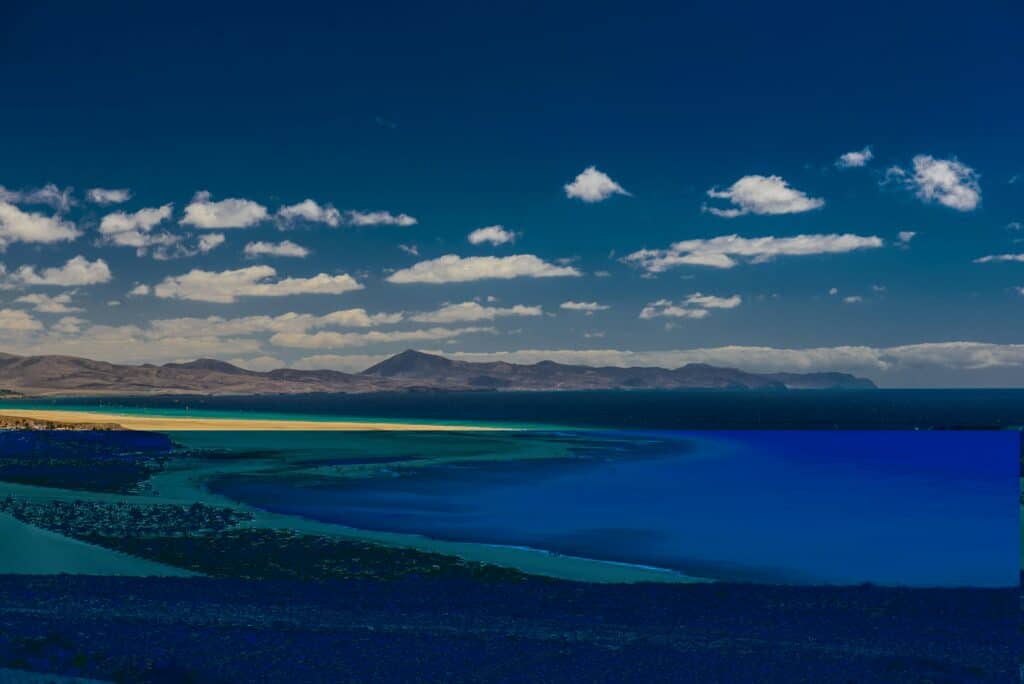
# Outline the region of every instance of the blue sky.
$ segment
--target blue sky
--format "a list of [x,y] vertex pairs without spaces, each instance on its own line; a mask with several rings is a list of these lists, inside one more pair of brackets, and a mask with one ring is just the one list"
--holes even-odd
[[259,369],[286,365],[356,369],[409,346],[466,358],[674,365],[697,360],[758,370],[849,370],[890,386],[1021,385],[1024,374],[1024,151],[1019,3],[860,5],[846,12],[811,4],[706,6],[588,3],[423,6],[401,3],[275,11],[180,4],[169,10],[108,3],[7,5],[0,9],[0,186],[0,350],[75,354],[114,361],[161,362],[213,355]]

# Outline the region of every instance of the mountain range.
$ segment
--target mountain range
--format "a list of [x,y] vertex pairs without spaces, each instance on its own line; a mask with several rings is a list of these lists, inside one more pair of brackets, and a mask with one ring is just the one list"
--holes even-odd
[[703,364],[688,364],[675,369],[652,367],[595,367],[543,361],[529,365],[504,362],[480,363],[454,360],[438,355],[408,349],[359,373],[319,370],[278,369],[266,372],[247,370],[219,360],[203,359],[185,363],[122,365],[68,356],[22,356],[0,353],[0,398],[18,396],[119,396],[172,394],[242,395],[316,393],[357,393],[399,391],[463,391],[504,390],[513,391],[706,388],[713,389],[874,389],[873,381],[844,373],[755,373]]

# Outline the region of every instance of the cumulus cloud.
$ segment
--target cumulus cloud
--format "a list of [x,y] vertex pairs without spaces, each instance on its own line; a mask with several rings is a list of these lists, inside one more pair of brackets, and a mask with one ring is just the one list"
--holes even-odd
[[244,250],[245,257],[253,258],[264,256],[306,258],[311,252],[306,248],[293,242],[285,240],[279,243],[261,242],[252,242],[245,245]]
[[974,259],[974,263],[982,264],[983,263],[1008,262],[1024,262],[1024,253],[1016,254],[1004,254],[988,255]]
[[494,333],[496,329],[489,327],[474,327],[454,328],[435,327],[421,330],[387,331],[374,331],[355,333],[342,333],[331,331],[323,331],[315,333],[277,333],[270,338],[270,342],[276,346],[309,349],[355,347],[371,344],[443,340],[476,333]]
[[0,201],[19,204],[38,205],[47,205],[59,212],[65,212],[76,204],[72,194],[74,190],[70,187],[63,189],[51,183],[41,188],[17,191],[0,186]]
[[201,191],[196,193],[192,201],[185,209],[185,215],[179,222],[183,225],[189,225],[202,229],[223,229],[246,228],[266,220],[268,216],[267,208],[256,202],[246,199],[230,198],[218,201],[212,201],[209,191]]
[[515,305],[511,307],[495,307],[485,306],[473,301],[468,301],[460,303],[449,304],[433,312],[425,312],[413,315],[411,319],[418,322],[437,323],[443,324],[464,321],[472,322],[513,316],[532,317],[544,315],[541,306],[533,306]]
[[836,164],[839,168],[853,168],[864,167],[868,162],[872,160],[874,156],[870,146],[867,146],[861,150],[848,152],[842,155],[837,159]]
[[384,225],[406,227],[412,226],[418,223],[417,219],[406,214],[402,213],[395,215],[387,211],[377,211],[365,212],[352,210],[345,213],[345,219],[348,224],[359,227],[366,227]]
[[64,266],[47,268],[41,272],[37,272],[35,266],[23,266],[11,275],[15,282],[26,285],[47,286],[63,286],[67,287],[82,286],[106,283],[110,281],[112,277],[111,272],[106,262],[102,258],[91,262],[83,256],[76,256],[67,261]]
[[573,301],[569,300],[560,304],[560,308],[564,310],[577,311],[582,311],[591,316],[594,312],[608,310],[611,306],[593,302]]
[[23,211],[12,203],[0,199],[0,250],[15,242],[49,244],[74,240],[82,234],[72,222],[64,220],[56,216],[51,217],[39,213]]
[[143,284],[139,284],[126,294],[131,297],[144,296],[148,296],[151,292],[151,288],[147,285]]
[[701,319],[706,317],[709,313],[708,309],[696,308],[691,308],[684,306],[674,304],[671,300],[665,299],[661,299],[644,306],[639,315],[640,319],[651,319],[660,317]]
[[843,298],[843,302],[848,304],[852,304],[859,303],[863,302],[863,297],[856,295],[852,295]]
[[745,238],[732,234],[713,238],[680,241],[663,250],[640,250],[624,257],[623,261],[638,266],[651,273],[658,273],[680,265],[694,265],[718,268],[733,268],[740,259],[753,263],[762,263],[780,256],[802,256],[850,252],[856,250],[881,247],[884,243],[879,237],[848,234],[812,234],[789,237],[773,237]]
[[133,247],[141,254],[150,247],[159,246],[167,247],[176,244],[181,237],[164,232],[153,234],[153,229],[171,216],[173,205],[169,203],[160,207],[144,208],[132,213],[120,211],[105,215],[101,220],[99,230],[105,241],[115,245]]
[[956,159],[938,159],[930,155],[921,154],[912,158],[912,173],[898,166],[891,167],[886,171],[883,184],[898,183],[913,191],[918,198],[925,202],[936,202],[944,206],[963,212],[975,210],[981,201],[981,191],[978,174],[975,170]]
[[65,293],[53,296],[39,293],[35,293],[22,296],[14,300],[18,303],[22,303],[31,305],[35,311],[42,313],[61,314],[72,313],[82,311],[82,309],[72,306],[72,293]]
[[211,233],[200,236],[197,247],[199,252],[204,254],[209,252],[223,244],[226,238],[222,233]]
[[275,213],[280,225],[287,227],[298,221],[303,221],[311,223],[322,223],[332,227],[338,227],[341,222],[341,214],[336,208],[329,204],[321,205],[311,199],[307,199],[294,205],[283,206]]
[[87,191],[87,199],[92,203],[104,206],[107,205],[124,203],[132,198],[132,192],[126,188],[113,189],[97,188],[92,188]]
[[576,176],[574,180],[563,187],[567,198],[575,198],[590,203],[603,201],[616,194],[630,196],[630,193],[604,173],[599,170],[594,166],[590,166]]
[[277,271],[269,266],[253,266],[246,268],[217,272],[195,269],[183,275],[166,278],[154,288],[154,294],[158,297],[217,303],[233,303],[240,297],[275,297],[305,294],[339,294],[364,288],[348,274],[330,275],[325,272],[309,278],[284,278],[272,281],[277,275]]
[[908,231],[900,231],[898,234],[898,244],[901,246],[908,246],[917,234],[915,231]]
[[503,226],[499,225],[494,225],[476,229],[468,235],[468,240],[472,245],[489,244],[496,246],[514,242],[516,238],[516,233],[505,230]]
[[749,175],[741,178],[726,190],[711,189],[706,192],[708,196],[715,199],[725,199],[735,206],[725,209],[705,205],[704,210],[721,217],[732,218],[751,213],[761,215],[776,215],[800,213],[824,207],[824,199],[810,197],[803,192],[790,187],[786,181],[778,176]]
[[641,319],[666,318],[681,318],[700,319],[704,318],[710,313],[709,309],[731,309],[740,306],[742,302],[742,297],[738,295],[723,297],[702,294],[698,292],[688,296],[678,303],[665,299],[650,303],[643,308],[639,316]]
[[0,309],[0,339],[6,338],[14,334],[19,336],[23,333],[29,333],[43,330],[44,325],[22,309]]
[[390,283],[428,283],[435,284],[473,281],[487,279],[509,279],[521,277],[541,278],[546,277],[577,277],[582,274],[575,268],[570,266],[559,266],[546,262],[535,255],[523,254],[504,257],[466,257],[450,254],[431,260],[420,262],[409,268],[397,271],[386,278]]

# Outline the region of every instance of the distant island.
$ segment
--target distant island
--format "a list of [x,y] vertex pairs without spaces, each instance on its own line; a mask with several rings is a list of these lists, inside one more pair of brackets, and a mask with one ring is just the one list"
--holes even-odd
[[185,363],[122,365],[68,356],[22,356],[0,353],[0,399],[39,396],[131,396],[177,394],[242,395],[435,391],[544,391],[567,390],[722,389],[775,390],[798,389],[875,389],[873,381],[845,373],[755,373],[703,364],[688,364],[675,369],[652,367],[595,367],[543,361],[533,364],[459,361],[408,349],[357,374],[326,370],[301,370],[284,368],[265,372],[247,370],[223,361],[203,359]]

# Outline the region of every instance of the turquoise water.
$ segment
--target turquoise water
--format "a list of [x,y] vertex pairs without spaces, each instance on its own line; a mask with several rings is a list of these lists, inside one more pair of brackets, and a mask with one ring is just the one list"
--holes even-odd
[[[1024,389],[1020,390],[869,390],[847,391],[728,391],[724,390],[555,392],[385,393],[362,395],[289,395],[241,397],[209,397],[191,396],[102,399],[35,400],[30,405],[41,408],[92,407],[101,410],[171,411],[174,416],[188,406],[192,415],[324,418],[372,418],[377,420],[470,421],[486,424],[551,425],[641,429],[852,429],[1019,428],[1024,425]],[[26,402],[5,401],[2,405],[17,406]]]
[[214,491],[260,508],[363,529],[417,534],[444,540],[529,547],[568,555],[666,568],[715,579],[804,584],[854,584],[863,582],[917,586],[1012,586],[1019,582],[1018,434],[1006,431],[976,432],[740,432],[596,431],[488,435],[303,434],[270,438],[209,433],[181,436],[193,448],[216,449],[237,456],[257,452],[264,460],[261,473],[227,475],[209,484]]

